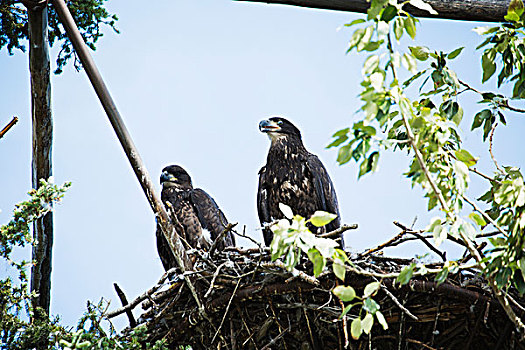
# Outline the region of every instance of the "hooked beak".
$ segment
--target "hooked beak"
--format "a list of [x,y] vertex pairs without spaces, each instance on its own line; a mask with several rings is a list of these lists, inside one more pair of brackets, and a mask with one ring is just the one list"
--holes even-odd
[[160,182],[162,185],[165,182],[172,181],[176,181],[176,177],[169,173],[165,171],[161,173]]
[[278,131],[282,128],[275,122],[270,120],[262,120],[259,124],[259,130],[262,132],[266,133]]

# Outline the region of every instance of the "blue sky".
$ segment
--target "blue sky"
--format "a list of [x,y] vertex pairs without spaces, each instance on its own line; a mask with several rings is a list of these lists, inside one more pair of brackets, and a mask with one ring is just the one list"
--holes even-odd
[[[433,213],[428,214],[419,188],[412,190],[410,183],[402,174],[408,162],[402,153],[382,155],[379,173],[357,180],[357,168],[354,163],[340,167],[336,162],[336,151],[324,149],[334,132],[351,124],[360,105],[358,97],[363,56],[344,54],[352,31],[340,26],[363,15],[347,13],[228,1],[156,1],[154,5],[120,0],[112,0],[107,3],[108,10],[119,15],[120,36],[107,29],[93,55],[155,183],[165,165],[180,164],[191,174],[194,185],[212,194],[231,222],[239,222],[255,240],[261,241],[255,202],[259,168],[264,164],[269,142],[258,130],[258,122],[271,114],[285,115],[301,129],[306,147],[321,158],[330,173],[338,194],[343,223],[359,223],[359,229],[344,236],[349,249],[359,251],[379,244],[398,232],[391,222],[395,220],[410,225],[417,216],[416,228],[424,227]],[[60,315],[66,324],[74,324],[83,311],[87,300],[111,299],[113,308],[120,306],[111,284],[117,281],[131,300],[154,283],[163,272],[155,247],[155,224],[151,210],[85,74],[68,66],[62,75],[52,77],[52,101],[54,113],[54,175],[56,184],[71,181],[72,187],[56,210],[52,302],[52,313]],[[2,165],[0,195],[0,224],[8,221],[15,203],[25,199],[30,186],[31,140],[28,58],[23,52],[10,57],[5,50],[0,53],[0,125],[4,125],[16,114],[21,120],[0,142],[0,158]],[[470,29],[481,24],[422,19],[417,42],[446,52],[462,45],[467,47],[452,66],[475,86],[480,87],[480,63],[474,49],[481,39]],[[503,164],[524,165],[518,142],[525,127],[525,117],[508,114],[508,127],[499,129],[495,138],[495,152]],[[491,174],[492,169],[478,132],[471,134],[462,135],[473,154],[482,158],[479,166]],[[426,252],[421,244],[413,244],[388,253],[409,257]],[[481,108],[472,101],[465,105],[464,129],[468,132],[474,114]],[[485,188],[474,183],[472,196],[478,196]],[[124,316],[115,323],[119,326],[126,323]],[[52,62],[58,49],[52,48]],[[1,266],[0,275],[8,272]],[[20,256],[30,254],[21,250]]]

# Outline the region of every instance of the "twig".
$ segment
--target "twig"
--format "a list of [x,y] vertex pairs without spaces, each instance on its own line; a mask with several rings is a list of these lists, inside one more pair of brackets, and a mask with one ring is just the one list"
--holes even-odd
[[218,266],[214,274],[209,288],[207,292],[205,293],[204,298],[207,298],[210,294],[212,291],[214,287],[214,285],[221,268],[225,266],[228,262],[229,261],[226,261],[222,263],[222,264]]
[[176,268],[172,268],[164,273],[155,286],[154,286],[135,299],[127,305],[110,312],[106,313],[106,318],[110,319],[136,307],[139,303],[148,298],[158,290],[162,287],[162,285],[167,278],[176,272]]
[[227,233],[232,231],[232,230],[237,224],[238,223],[231,224],[233,223],[228,223],[225,229],[217,236],[213,242],[211,247],[209,250],[209,255],[212,256],[217,248],[218,245],[222,240]]
[[497,181],[493,178],[487,175],[482,173],[475,168],[469,167],[469,170],[474,173],[492,182],[496,182],[499,183],[499,181]]
[[[293,268],[291,272],[293,276],[297,276],[300,279],[304,281],[314,285],[319,286],[320,284],[319,280],[314,277],[294,268]],[[261,263],[261,267],[266,268],[274,268],[276,267],[284,270],[287,271],[287,269],[283,262],[279,260],[274,261],[276,262]]]
[[[499,107],[501,107],[506,108],[515,112],[521,113],[525,113],[525,109],[522,109],[510,106],[507,101],[503,102],[496,101],[492,101]],[[467,89],[479,94],[482,95],[483,93],[478,90],[474,88],[473,88],[466,83],[460,80],[458,80],[460,84],[466,87]]]
[[1,130],[0,131],[0,140],[18,121],[18,117],[14,116],[12,120]]
[[276,344],[278,340],[282,338],[285,334],[287,332],[292,328],[286,328],[288,329],[284,329],[278,336],[273,339],[267,344],[262,348],[261,349],[261,350],[265,350],[270,349],[271,346]]
[[507,237],[508,236],[506,232],[487,214],[478,207],[473,201],[469,200],[466,196],[462,196],[463,200],[464,200],[472,206],[474,210],[481,214],[484,218],[486,220],[492,224],[497,230],[505,236]]
[[[117,283],[113,283],[114,287],[119,298],[124,307],[129,304],[128,303],[127,299],[124,293]],[[133,314],[129,309],[125,311],[129,321],[130,325],[131,328],[135,328],[137,324]]]
[[235,288],[232,294],[227,306],[220,324],[219,327],[216,332],[212,339],[210,344],[213,344],[222,327],[231,305],[233,298],[234,298],[241,281],[241,279],[239,279]]
[[394,221],[394,225],[398,226],[400,228],[405,232],[411,234],[415,236],[420,240],[431,250],[441,257],[441,258],[445,263],[447,261],[446,256],[446,252],[442,252],[440,251],[435,247],[423,236],[418,232],[412,230],[406,227],[400,223],[396,221]]
[[499,166],[493,153],[493,137],[495,130],[498,125],[497,121],[492,127],[489,136],[489,152],[492,160],[495,166],[498,170],[499,172],[503,174],[505,173]]
[[326,238],[340,235],[346,231],[350,230],[354,230],[358,228],[358,224],[354,224],[348,225],[345,224],[337,229],[330,232],[324,233],[316,236],[323,238]]
[[407,308],[402,305],[399,301],[388,289],[385,285],[381,283],[381,287],[382,289],[389,298],[404,312],[411,318],[416,321],[419,321],[418,317],[412,314]]
[[386,247],[393,245],[393,243],[400,239],[401,237],[405,235],[405,233],[407,232],[403,231],[391,239],[386,242],[383,243],[374,248],[372,248],[359,255],[361,257],[363,257],[369,255],[374,252],[379,251]]

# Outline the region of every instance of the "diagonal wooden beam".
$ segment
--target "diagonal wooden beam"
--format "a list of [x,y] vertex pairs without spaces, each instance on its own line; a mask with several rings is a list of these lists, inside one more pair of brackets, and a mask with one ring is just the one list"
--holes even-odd
[[[506,15],[510,0],[424,0],[428,3],[438,12],[438,15],[432,15],[425,11],[413,7],[409,5],[406,6],[407,11],[417,17],[422,17],[473,21],[496,22],[504,21],[504,16]],[[235,0],[233,1],[255,2],[273,4],[289,5],[310,8],[354,12],[365,13],[370,6],[370,1],[364,0]]]

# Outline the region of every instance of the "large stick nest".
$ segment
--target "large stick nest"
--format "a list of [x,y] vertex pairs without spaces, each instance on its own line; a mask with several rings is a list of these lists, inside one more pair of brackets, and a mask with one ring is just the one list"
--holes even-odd
[[[386,331],[376,321],[370,336],[362,335],[357,341],[350,337],[350,324],[359,312],[360,306],[355,307],[341,320],[342,303],[330,291],[339,283],[331,271],[324,272],[316,279],[312,277],[312,264],[305,258],[293,274],[285,270],[280,263],[272,263],[268,250],[228,248],[210,258],[200,251],[191,253],[195,263],[194,271],[180,274],[173,270],[169,271],[158,284],[142,296],[144,312],[137,323],[146,325],[151,341],[166,339],[172,348],[189,345],[194,349],[344,349],[347,342],[350,349],[525,349],[520,335],[477,272],[466,269],[448,277],[445,283],[437,285],[431,276],[414,277],[407,285],[401,286],[392,278],[381,278],[383,287],[374,298],[380,305],[389,327]],[[369,254],[365,257],[353,257],[352,262],[359,270],[383,274],[398,272],[413,261]],[[377,278],[366,274],[348,272],[344,284],[354,287],[358,295],[362,295],[364,287]],[[204,312],[199,312],[194,296],[184,282],[189,277],[194,284]],[[517,315],[524,315],[523,309],[518,305],[512,305]]]

